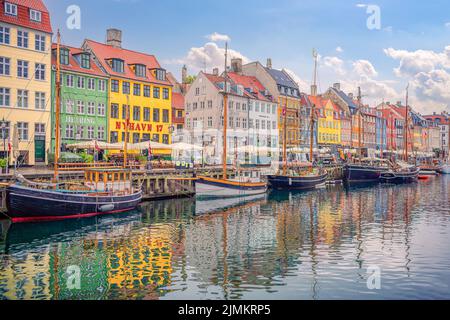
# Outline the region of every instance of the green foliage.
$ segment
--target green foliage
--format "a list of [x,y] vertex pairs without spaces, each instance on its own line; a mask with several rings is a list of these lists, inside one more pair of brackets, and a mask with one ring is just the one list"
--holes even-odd
[[197,77],[192,75],[190,75],[186,77],[186,82],[187,84],[191,84],[195,81]]
[[6,168],[7,166],[7,159],[2,158],[1,160],[0,158],[0,168]]
[[94,161],[94,156],[86,153],[87,152],[84,152],[79,155],[83,158],[83,159],[85,163],[93,163]]

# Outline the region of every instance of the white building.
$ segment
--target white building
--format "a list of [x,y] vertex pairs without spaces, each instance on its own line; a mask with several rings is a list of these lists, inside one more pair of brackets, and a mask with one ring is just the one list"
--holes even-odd
[[[279,150],[277,104],[258,80],[254,77],[244,76],[232,61],[233,69],[227,73],[228,109],[227,140],[227,163],[232,164],[237,163],[242,164],[270,164],[272,160],[278,160]],[[185,97],[186,114],[184,135],[187,141],[204,148],[204,152],[196,152],[196,158],[198,163],[198,156],[208,164],[221,164],[223,149],[223,96],[225,80],[224,76],[219,76],[217,68],[212,74],[201,72],[190,88]]]

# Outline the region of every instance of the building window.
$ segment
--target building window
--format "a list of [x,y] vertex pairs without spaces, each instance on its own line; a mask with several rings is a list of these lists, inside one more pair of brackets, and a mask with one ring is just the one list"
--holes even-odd
[[213,119],[210,115],[210,117],[208,117],[207,124],[208,124],[208,128],[211,128],[213,124]]
[[84,54],[81,54],[81,67],[85,69],[90,69],[90,55],[86,53],[82,53]]
[[0,43],[3,44],[10,44],[10,28],[6,27],[0,26]]
[[35,123],[35,136],[45,136],[45,124],[41,123]]
[[78,126],[77,128],[76,139],[84,139],[84,126]]
[[60,51],[60,63],[64,65],[68,65],[69,63],[69,50],[65,48],[61,48]]
[[[0,122],[5,124],[5,128],[0,130],[0,140],[7,139],[9,139],[10,135],[10,122],[8,122],[4,121]],[[4,132],[4,136],[3,134]]]
[[98,90],[102,92],[105,92],[106,90],[106,81],[104,80],[98,80]]
[[169,144],[169,135],[167,134],[163,134],[162,137],[162,143],[165,144]]
[[2,57],[0,57],[0,75],[5,75],[9,76],[10,74],[10,58]]
[[85,89],[85,78],[80,76],[77,79],[77,87],[80,89]]
[[160,120],[160,109],[156,108],[154,108],[153,111],[153,121],[155,122],[159,122]]
[[134,84],[133,87],[133,94],[136,96],[140,96],[141,94],[141,85],[139,84]]
[[133,109],[133,117],[134,121],[140,121],[140,116],[141,110],[139,106],[134,106]]
[[117,80],[111,80],[111,91],[114,92],[118,93],[119,91],[119,81]]
[[111,110],[110,115],[111,113],[111,118],[115,119],[119,119],[119,105],[117,104],[111,104]]
[[72,75],[66,75],[66,87],[73,87],[74,85],[74,76]]
[[35,107],[36,109],[45,110],[46,102],[46,96],[45,92],[35,92]]
[[67,139],[73,139],[74,137],[74,126],[72,125],[67,125],[66,128],[65,135]]
[[211,109],[213,105],[213,104],[212,100],[208,100],[208,109]]
[[70,100],[66,100],[66,112],[67,114],[71,114],[74,113],[74,101]]
[[85,112],[84,113],[84,108],[85,106],[84,101],[82,101],[78,100],[77,103],[77,113],[80,114],[84,114]]
[[160,88],[158,87],[154,87],[153,90],[153,98],[158,99],[160,98]]
[[46,48],[45,47],[46,41],[46,37],[43,35],[41,35],[35,34],[35,50],[38,51],[44,52]]
[[88,126],[87,129],[87,137],[89,140],[93,140],[95,138],[94,127],[92,126]]
[[95,90],[95,79],[91,78],[88,78],[88,89],[91,90]]
[[146,85],[144,85],[144,90],[143,88],[144,93],[144,97],[150,97],[150,86]]
[[139,142],[140,138],[140,134],[138,133],[133,133],[133,143],[139,143],[140,141]]
[[17,124],[19,140],[23,141],[27,141],[29,136],[29,128],[28,123],[24,122],[18,122]]
[[27,61],[19,60],[17,62],[17,77],[22,78],[28,78],[28,72],[29,64]]
[[123,73],[124,73],[124,61],[119,59],[113,59],[112,62],[112,69],[114,72]]
[[8,88],[4,88],[0,87],[0,106],[6,107],[4,106],[10,106],[10,89]]
[[30,9],[30,19],[36,22],[41,22],[42,15],[41,12],[36,10]]
[[141,77],[146,77],[146,67],[145,65],[141,65],[139,64],[135,66],[135,72],[136,76]]
[[106,108],[105,109],[105,104],[101,103],[99,103],[98,106],[98,110],[97,115],[100,116],[105,116]]
[[110,133],[110,137],[111,143],[117,143],[118,141],[118,132],[116,131],[111,131]]
[[97,136],[98,140],[105,140],[105,127],[101,126],[100,125],[97,129]]
[[88,102],[87,107],[87,114],[90,115],[95,115],[95,103],[93,102]]
[[26,31],[18,30],[17,33],[17,46],[20,47],[24,48],[28,48],[28,39],[29,33]]
[[150,134],[146,133],[145,132],[142,136],[142,142],[145,142],[150,141]]
[[18,5],[7,2],[5,2],[4,5],[5,5],[4,10],[5,10],[5,14],[16,16],[17,16],[17,6]]
[[163,99],[168,100],[169,100],[169,89],[167,88],[163,88]]
[[163,112],[163,121],[164,123],[168,123],[169,121],[169,110],[164,109]]
[[123,105],[122,108],[122,119],[127,120],[125,119],[129,119],[129,115],[130,109],[129,111],[129,106],[125,105]]
[[151,121],[150,120],[150,108],[146,107],[144,107],[143,120],[147,122]]
[[46,76],[45,75],[45,66],[44,64],[36,63],[35,66],[35,79],[38,80],[45,80]]
[[20,90],[19,88],[17,95],[17,106],[20,108],[28,108],[28,91],[26,90]]
[[195,95],[198,96],[200,95],[200,88],[195,88]]
[[166,71],[162,69],[157,69],[156,72],[156,79],[161,81],[165,81],[166,79]]
[[123,94],[130,94],[130,84],[129,82],[125,82],[125,80],[122,84],[122,90]]
[[160,138],[160,135],[158,134],[153,134],[152,139],[153,142],[159,142]]

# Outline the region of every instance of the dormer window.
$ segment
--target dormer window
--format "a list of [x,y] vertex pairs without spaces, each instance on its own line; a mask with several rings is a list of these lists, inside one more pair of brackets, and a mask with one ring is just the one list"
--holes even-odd
[[163,69],[156,69],[156,74],[155,72],[156,78],[157,80],[164,81],[166,80],[166,71]]
[[41,12],[36,10],[30,9],[30,19],[33,21],[37,22],[41,22],[42,16]]
[[8,3],[10,2],[5,2],[5,14],[16,16],[17,16],[17,6],[16,4]]
[[120,59],[112,59],[112,61],[111,66],[113,71],[116,72],[120,73],[124,73],[124,61]]
[[86,53],[82,53],[81,56],[81,67],[85,69],[90,69],[90,55]]
[[137,77],[141,77],[145,78],[146,76],[146,66],[144,65],[138,64],[136,65],[135,66],[135,74]]
[[68,65],[69,63],[69,50],[65,48],[62,48],[60,51],[60,63],[64,65]]

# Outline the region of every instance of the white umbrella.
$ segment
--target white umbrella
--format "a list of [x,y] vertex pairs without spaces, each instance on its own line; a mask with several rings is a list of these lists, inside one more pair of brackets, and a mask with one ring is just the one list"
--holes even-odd
[[92,140],[94,141],[88,141],[67,145],[66,147],[70,149],[88,149],[93,150],[97,148],[104,150],[118,150],[123,149],[123,143],[112,144],[100,141]]
[[185,151],[183,150],[190,151],[202,151],[203,149],[203,147],[192,144],[181,142],[173,144],[172,143],[171,148],[172,150],[181,151]]
[[146,142],[142,142],[133,144],[129,144],[127,147],[128,150],[145,150],[149,149],[149,147],[154,150],[154,149],[165,150],[170,150],[172,149],[172,145],[165,144],[157,142],[149,141],[144,141]]

